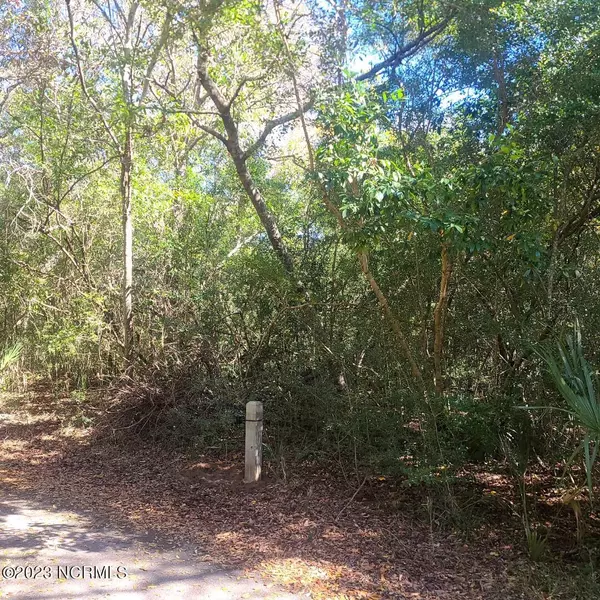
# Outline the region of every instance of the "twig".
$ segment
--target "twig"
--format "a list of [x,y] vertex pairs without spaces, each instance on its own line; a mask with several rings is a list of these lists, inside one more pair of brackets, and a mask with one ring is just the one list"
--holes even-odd
[[362,488],[365,483],[367,479],[367,476],[365,476],[362,482],[348,502],[344,505],[335,518],[335,521],[338,521],[339,518],[346,509],[352,502]]

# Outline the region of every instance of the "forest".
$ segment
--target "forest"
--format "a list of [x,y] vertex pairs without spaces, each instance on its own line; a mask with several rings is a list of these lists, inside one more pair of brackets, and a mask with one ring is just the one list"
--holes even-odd
[[[2,0],[0,18],[0,489],[73,501],[134,527],[146,523],[186,540],[188,523],[217,562],[256,569],[279,586],[311,598],[574,599],[600,598],[597,454],[600,434],[600,4],[593,0]],[[238,480],[243,463],[245,405],[254,399],[264,403],[263,478],[252,490]]]

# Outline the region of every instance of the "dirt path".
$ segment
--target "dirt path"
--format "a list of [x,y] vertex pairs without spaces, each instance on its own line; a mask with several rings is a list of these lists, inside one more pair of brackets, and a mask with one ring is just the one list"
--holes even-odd
[[14,495],[3,493],[0,499],[0,566],[4,577],[0,577],[0,598],[19,600],[93,600],[103,598],[114,600],[194,599],[213,600],[245,599],[254,600],[293,600],[296,596],[280,592],[270,583],[244,577],[238,571],[221,569],[199,559],[197,547],[176,547],[151,534],[144,536],[99,526],[88,518],[75,513],[48,509]]

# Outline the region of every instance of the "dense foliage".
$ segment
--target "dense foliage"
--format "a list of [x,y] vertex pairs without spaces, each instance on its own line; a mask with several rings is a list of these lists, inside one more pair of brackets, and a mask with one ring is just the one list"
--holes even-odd
[[[594,441],[565,407],[553,381],[568,399],[581,381],[563,379],[554,344],[578,321],[587,372],[600,363],[599,239],[600,197],[600,5],[594,0],[492,0],[363,2],[294,0],[179,1],[10,0],[1,7],[0,274],[5,385],[20,386],[38,376],[81,390],[128,376],[131,423],[144,423],[143,432],[196,448],[227,446],[248,399],[264,399],[271,453],[339,459],[355,466],[406,475],[411,482],[434,482],[441,464],[450,473],[469,463],[500,459],[516,465],[516,454],[543,466],[567,460],[580,442],[595,459]],[[548,378],[543,356],[555,367]]]

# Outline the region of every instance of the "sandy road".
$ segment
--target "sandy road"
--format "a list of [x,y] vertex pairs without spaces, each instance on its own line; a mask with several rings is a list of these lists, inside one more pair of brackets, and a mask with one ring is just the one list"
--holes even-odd
[[0,599],[25,600],[94,600],[98,599],[125,600],[177,599],[222,600],[244,599],[253,600],[293,600],[300,597],[280,592],[274,586],[259,579],[243,577],[241,573],[222,569],[202,560],[198,549],[192,547],[178,548],[151,534],[144,536],[115,530],[95,522],[88,516],[44,507],[0,490],[0,566],[5,576],[0,576]]

